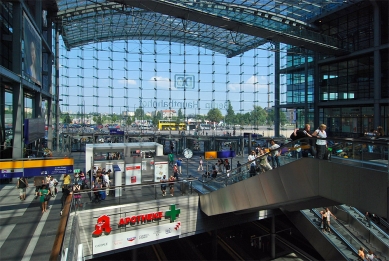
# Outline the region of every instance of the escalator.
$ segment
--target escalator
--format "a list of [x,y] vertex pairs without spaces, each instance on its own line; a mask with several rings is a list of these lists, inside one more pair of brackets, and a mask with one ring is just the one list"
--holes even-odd
[[386,230],[388,228],[385,226],[386,221],[378,218],[370,222],[366,219],[364,214],[357,209],[358,208],[343,205],[333,207],[333,213],[337,216],[340,223],[344,226],[348,228],[356,237],[366,245],[366,249],[371,249],[375,255],[379,257],[382,260],[389,260],[389,235]]
[[374,260],[388,260],[384,253],[388,251],[388,247],[386,245],[374,244],[375,240],[367,240],[360,234],[363,233],[364,225],[360,226],[360,227],[353,225],[356,221],[344,206],[334,207],[333,206],[332,211],[338,219],[331,219],[330,233],[321,231],[321,214],[319,213],[321,209],[309,209],[293,212],[284,211],[285,214],[298,229],[311,243],[322,256],[326,260],[358,260],[358,249],[362,246],[366,254],[370,250],[374,253],[376,257]]
[[[333,141],[337,149],[332,152],[331,161],[308,158],[299,158],[296,149],[297,141],[289,143],[279,149],[286,152],[281,160],[285,164],[275,169],[264,172],[251,177],[247,167],[250,163],[212,180],[195,185],[203,187],[200,197],[200,205],[203,212],[209,216],[232,212],[247,212],[267,209],[282,208],[288,211],[293,211],[324,206],[346,204],[362,209],[368,209],[380,216],[387,217],[388,208],[387,199],[388,192],[387,171],[387,144],[383,142],[381,151],[383,151],[381,162],[363,161],[363,149],[369,147],[365,144],[373,141],[366,140],[352,140],[348,139],[344,141]],[[342,157],[337,154],[340,150],[351,157]],[[375,141],[373,146],[378,146],[379,142]],[[385,200],[377,201],[377,197]],[[260,160],[256,159],[258,165]],[[371,201],[377,203],[372,205]],[[367,196],[365,191],[369,191]]]

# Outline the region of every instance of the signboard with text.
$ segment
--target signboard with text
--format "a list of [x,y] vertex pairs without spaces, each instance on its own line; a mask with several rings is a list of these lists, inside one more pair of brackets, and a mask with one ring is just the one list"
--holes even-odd
[[141,184],[141,165],[140,163],[137,163],[133,164],[126,164],[125,169],[125,174],[126,178],[125,179],[125,183],[126,185],[130,185]]
[[105,252],[133,246],[158,240],[179,236],[181,235],[181,222],[175,222],[157,226],[147,227],[142,229],[136,230],[94,238],[93,239],[93,254],[97,254]]
[[163,175],[166,175],[166,179],[168,177],[169,171],[169,165],[167,161],[165,162],[155,162],[154,165],[155,166],[154,170],[154,182],[160,182],[161,178],[162,180]]

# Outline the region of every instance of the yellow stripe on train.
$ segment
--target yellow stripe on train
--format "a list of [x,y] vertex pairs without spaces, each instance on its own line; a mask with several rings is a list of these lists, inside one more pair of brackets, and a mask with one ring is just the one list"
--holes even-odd
[[23,160],[5,161],[0,161],[0,169],[13,169],[27,168],[48,167],[66,166],[70,166],[74,165],[74,159],[72,158],[67,158],[63,159],[27,159]]

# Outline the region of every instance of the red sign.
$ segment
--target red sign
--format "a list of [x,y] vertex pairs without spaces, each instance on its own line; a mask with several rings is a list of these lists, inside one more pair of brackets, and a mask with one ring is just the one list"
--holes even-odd
[[107,236],[112,230],[112,228],[110,226],[110,217],[106,215],[105,215],[98,217],[97,223],[95,226],[95,230],[93,231],[92,236],[97,237],[102,236],[100,235],[104,232]]
[[[146,214],[135,215],[127,217],[121,218],[118,225],[119,227],[123,227],[129,224],[133,225],[138,224],[142,224],[154,221],[160,220],[164,216],[162,211],[157,211],[159,212],[154,212]],[[93,237],[97,237],[101,236],[103,232],[107,235],[112,231],[110,224],[110,217],[106,215],[102,215],[97,220],[97,224],[95,225],[95,229],[92,234]],[[176,209],[176,205],[171,205],[170,210],[165,212],[165,217],[169,217],[171,223],[175,220],[180,213],[180,209]],[[179,222],[175,229],[176,230],[178,229],[181,223]]]
[[138,170],[142,167],[139,165],[137,166],[128,166],[127,165],[126,170]]
[[161,219],[163,216],[163,212],[161,211],[158,212],[146,214],[136,215],[129,217],[121,218],[118,225],[119,225],[119,227],[125,226],[128,224],[134,225],[136,224],[140,224],[157,220]]

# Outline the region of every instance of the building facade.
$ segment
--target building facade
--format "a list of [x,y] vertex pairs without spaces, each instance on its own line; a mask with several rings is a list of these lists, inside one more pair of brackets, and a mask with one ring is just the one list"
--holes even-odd
[[287,55],[285,67],[280,69],[279,73],[280,77],[285,79],[283,88],[286,93],[287,103],[281,107],[296,109],[297,125],[301,127],[307,122],[317,128],[322,122],[327,125],[327,131],[330,136],[349,137],[359,137],[379,126],[383,127],[388,136],[389,112],[389,94],[388,77],[389,67],[388,2],[384,1],[357,1],[357,3],[339,10],[315,18],[313,22],[323,35],[334,37],[341,41],[343,49],[347,51],[346,55],[337,56],[320,54],[300,47],[286,46]]
[[[54,25],[53,18],[57,11],[55,1],[0,1],[0,21],[1,25],[0,36],[0,139],[1,146],[0,151],[1,158],[19,158],[31,155],[38,155],[42,152],[42,148],[47,146],[52,148],[56,141],[51,137],[56,136],[55,129],[48,128],[46,132],[44,124],[39,124],[44,121],[35,119],[44,119],[45,125],[50,126],[57,123],[58,88],[56,86],[57,79],[53,67],[56,58]],[[28,124],[24,121],[30,119]]]

